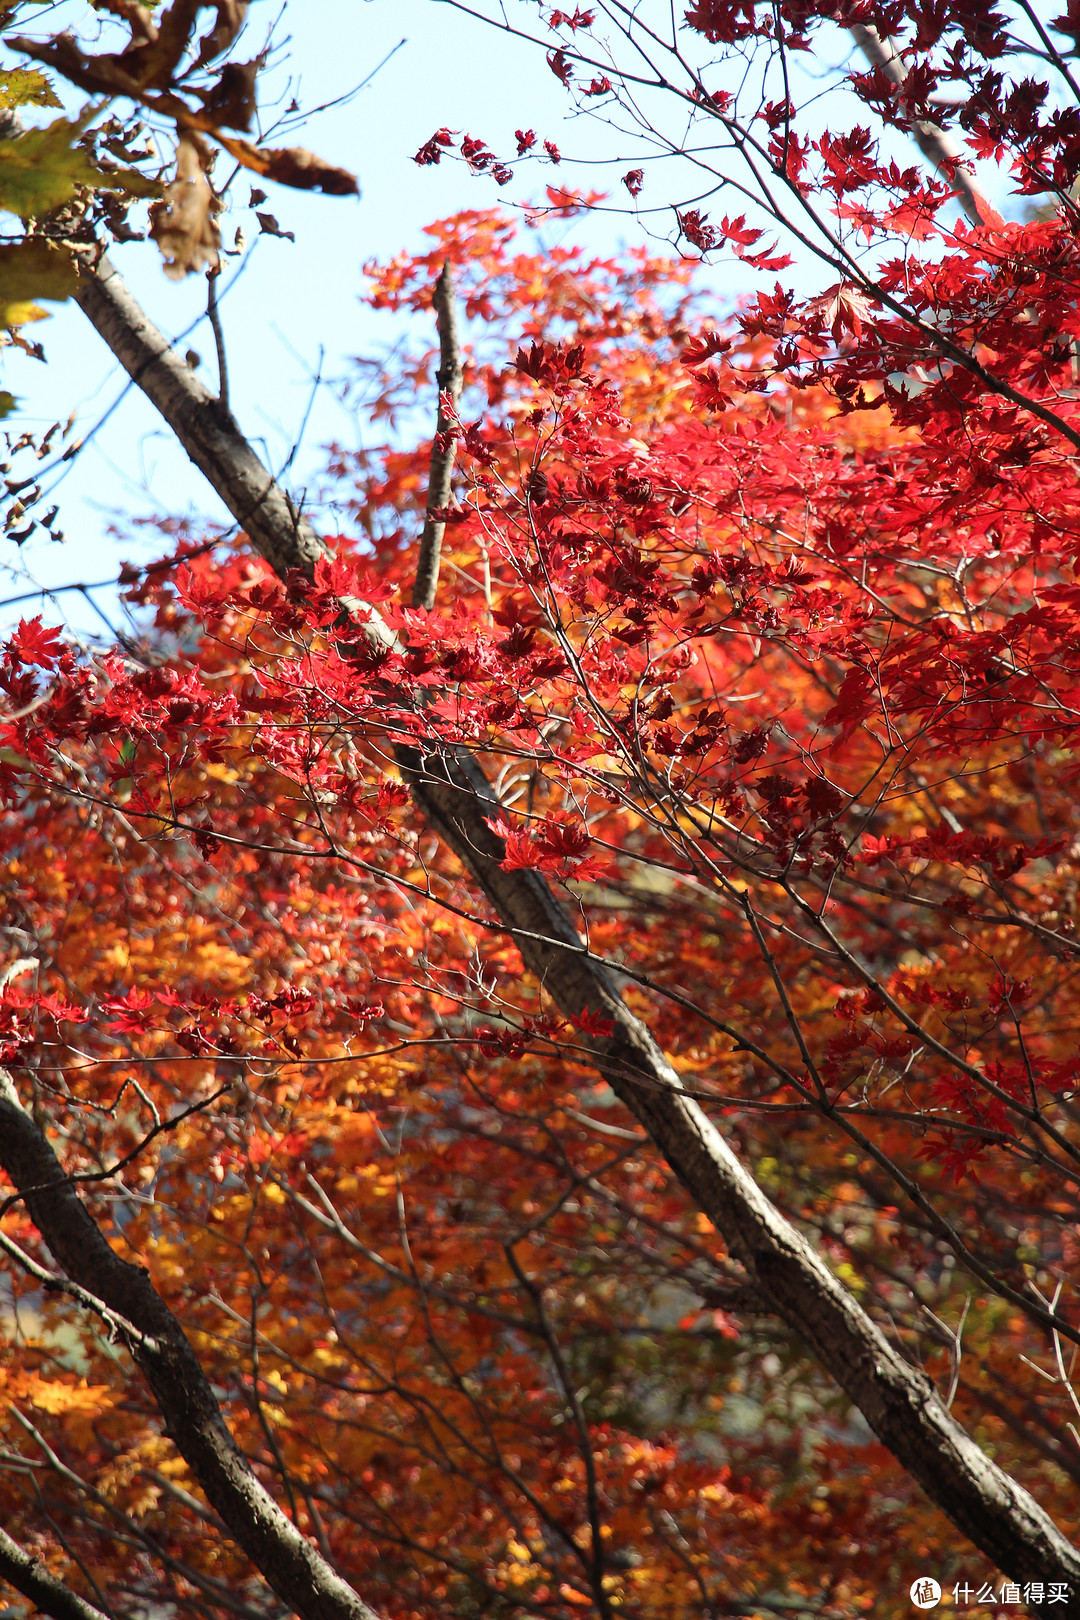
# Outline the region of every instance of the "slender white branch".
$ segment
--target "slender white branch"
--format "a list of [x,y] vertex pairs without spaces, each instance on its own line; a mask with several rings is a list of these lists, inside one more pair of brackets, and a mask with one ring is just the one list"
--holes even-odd
[[[970,160],[959,143],[937,123],[926,119],[913,119],[910,132],[924,156],[952,187],[968,219],[977,226],[1000,223],[1000,217],[975,186]],[[895,43],[891,38],[881,36],[875,27],[856,23],[849,31],[872,67],[882,70],[895,87],[897,99],[902,101],[908,72]]]

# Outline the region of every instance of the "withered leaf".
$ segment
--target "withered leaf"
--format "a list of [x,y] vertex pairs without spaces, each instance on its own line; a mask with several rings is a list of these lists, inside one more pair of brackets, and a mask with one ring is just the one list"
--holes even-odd
[[72,35],[62,34],[52,39],[40,42],[24,36],[6,36],[5,43],[11,48],[53,68],[71,83],[93,94],[126,95],[138,100],[140,87],[136,76],[137,58],[133,53],[122,55],[113,53],[96,56],[84,53]]
[[255,83],[262,59],[256,59],[246,63],[227,63],[223,66],[213,87],[204,97],[205,111],[216,123],[232,128],[246,130],[250,128],[255,109]]
[[96,9],[106,11],[120,18],[130,25],[133,42],[152,42],[158,38],[158,30],[151,10],[137,0],[96,0]]
[[219,207],[205,173],[204,161],[205,147],[194,134],[185,131],[178,142],[176,178],[167,186],[162,200],[151,206],[151,236],[157,243],[165,260],[165,272],[173,280],[203,268],[216,269],[219,264],[220,233],[215,217]]
[[257,212],[256,217],[260,225],[262,233],[295,242],[295,234],[291,231],[281,229],[274,215],[263,212]]
[[98,206],[105,223],[114,239],[119,242],[144,240],[144,234],[134,229],[127,223],[125,203],[111,194],[103,192],[99,197]]
[[[131,0],[101,0],[102,7],[130,23],[132,39],[123,51],[95,55],[83,51],[72,34],[64,33],[42,43],[25,37],[9,37],[6,42],[15,49],[54,68],[75,85],[96,94],[125,94],[139,100],[147,90],[171,91],[173,75],[190,42],[197,17],[207,0],[175,0],[156,20],[150,9]],[[217,0],[218,23],[200,42],[199,65],[203,65],[232,44],[243,22],[248,0]]]
[[317,190],[334,195],[359,195],[359,187],[355,176],[348,171],[328,164],[315,154],[303,148],[293,148],[264,150],[262,155],[267,161],[261,172],[279,183],[296,188]]
[[242,28],[250,0],[217,0],[217,21],[212,30],[205,35],[201,41],[198,59],[199,65],[204,65],[229,48]]
[[142,88],[168,89],[172,82],[172,77],[188,45],[203,0],[172,0],[172,4],[157,18],[157,36],[143,44],[130,46],[124,54],[126,60],[137,63],[135,71]]

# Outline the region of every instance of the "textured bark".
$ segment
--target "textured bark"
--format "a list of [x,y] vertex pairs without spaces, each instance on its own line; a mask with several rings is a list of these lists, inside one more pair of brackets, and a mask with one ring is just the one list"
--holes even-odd
[[[698,1104],[684,1095],[681,1081],[644,1024],[626,1007],[611,973],[590,958],[575,928],[544,879],[532,870],[505,872],[503,843],[486,824],[498,803],[482,772],[468,756],[426,757],[417,749],[400,748],[397,762],[420,810],[475,878],[531,970],[563,1014],[598,1013],[615,1024],[612,1036],[587,1041],[595,1068],[640,1122],[700,1209],[708,1216],[766,1304],[800,1336],[863,1414],[876,1434],[964,1534],[1013,1579],[1067,1583],[1073,1595],[1051,1611],[1063,1620],[1080,1620],[1080,1555],[1031,1496],[987,1457],[945,1408],[929,1379],[898,1353],[804,1237],[777,1211]],[[223,421],[212,398],[149,323],[110,265],[87,276],[77,299],[127,371],[140,385],[274,569],[309,568],[321,544],[266,474],[231,420]],[[389,643],[391,634],[372,609],[367,634]],[[260,492],[254,525],[246,517],[253,489]]]
[[200,1363],[178,1320],[157,1294],[146,1271],[116,1256],[71,1184],[46,1137],[22,1105],[10,1076],[0,1069],[0,1164],[24,1198],[30,1216],[62,1271],[138,1331],[128,1337],[128,1348],[147,1380],[173,1443],[188,1463],[203,1492],[237,1542],[279,1597],[306,1620],[376,1620],[375,1614],[315,1550],[259,1482],[233,1440]]
[[33,1603],[40,1612],[57,1620],[112,1620],[112,1616],[73,1592],[0,1528],[0,1580],[8,1583]]
[[448,393],[455,407],[460,397],[463,376],[450,265],[448,260],[443,266],[433,293],[440,343],[440,364],[436,375],[439,397],[435,438],[432,447],[425,521],[421,539],[413,595],[413,605],[430,610],[435,604],[445,523],[431,515],[449,506],[457,441],[447,437],[450,423],[442,404],[442,395]]
[[179,437],[187,454],[216,490],[259,552],[278,573],[297,567],[309,570],[325,549],[241,434],[228,409],[205,387],[144,314],[106,258],[94,272],[86,272],[78,299],[107,343],[133,379],[145,392],[152,373],[153,402],[170,426],[182,418],[188,426]]

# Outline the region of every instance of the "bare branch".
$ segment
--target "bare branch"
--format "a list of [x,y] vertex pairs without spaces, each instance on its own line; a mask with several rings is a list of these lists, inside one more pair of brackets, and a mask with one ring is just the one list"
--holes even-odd
[[219,384],[218,402],[223,413],[229,413],[229,384],[226,349],[218,302],[217,285],[221,273],[220,266],[210,271],[207,276],[208,288],[207,313],[215,341]]
[[28,1553],[0,1527],[0,1578],[32,1602],[40,1612],[57,1620],[113,1620],[113,1616],[84,1599],[45,1568],[37,1558]]
[[66,1276],[136,1328],[139,1336],[129,1341],[131,1354],[145,1376],[175,1445],[192,1469],[206,1497],[236,1541],[277,1594],[305,1620],[376,1620],[373,1612],[311,1546],[257,1479],[232,1437],[199,1360],[178,1321],[155,1290],[146,1270],[122,1260],[112,1249],[65,1175],[51,1146],[21,1102],[10,1076],[0,1069],[0,1164],[17,1188],[25,1192],[29,1215]]
[[440,363],[436,376],[439,392],[436,432],[432,446],[427,505],[413,592],[413,605],[429,610],[434,606],[438,583],[441,549],[446,523],[433,514],[446,509],[450,502],[456,444],[443,400],[447,395],[455,407],[461,395],[463,375],[456,319],[450,263],[445,261],[435,287],[433,297],[440,341]]

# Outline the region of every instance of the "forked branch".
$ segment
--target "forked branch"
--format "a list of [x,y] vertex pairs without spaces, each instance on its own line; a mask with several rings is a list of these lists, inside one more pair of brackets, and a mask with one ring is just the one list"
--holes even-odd
[[[764,1304],[800,1336],[863,1414],[877,1435],[959,1529],[1015,1580],[1066,1584],[1072,1597],[1054,1608],[1063,1620],[1080,1620],[1080,1554],[1031,1496],[985,1454],[947,1410],[928,1378],[894,1348],[805,1237],[776,1209],[702,1108],[684,1093],[682,1082],[649,1030],[625,1005],[613,976],[584,950],[579,934],[543,877],[534,870],[504,870],[505,844],[490,828],[499,804],[490,785],[468,754],[428,755],[416,746],[399,746],[396,759],[417,807],[475,878],[528,965],[564,1016],[598,1015],[614,1026],[612,1035],[582,1038],[596,1070],[638,1120],[696,1203],[713,1223]],[[82,308],[244,527],[258,552],[281,574],[294,567],[310,573],[324,547],[260,463],[245,439],[148,320],[114,270],[104,262],[86,275],[77,296]],[[394,638],[377,611],[365,604],[365,634],[386,645]]]

